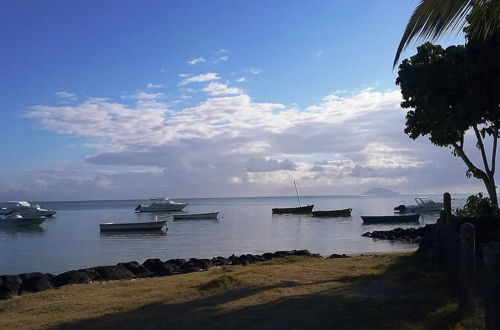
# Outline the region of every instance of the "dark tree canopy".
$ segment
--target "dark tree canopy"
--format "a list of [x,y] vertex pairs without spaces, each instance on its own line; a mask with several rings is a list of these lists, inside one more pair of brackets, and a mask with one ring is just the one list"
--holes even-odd
[[[499,124],[500,100],[500,33],[487,40],[469,39],[465,46],[451,46],[445,49],[440,46],[427,43],[419,47],[417,54],[403,61],[400,66],[396,82],[401,88],[403,98],[402,107],[408,109],[405,132],[413,139],[423,136],[428,136],[431,142],[439,146],[452,147],[455,155],[461,157],[468,167],[468,174],[483,180],[491,199],[497,204],[494,175]],[[474,130],[477,141],[477,145],[483,160],[483,170],[472,163],[464,151],[464,135],[470,129]],[[490,160],[487,156],[484,143],[486,136],[493,139]]]

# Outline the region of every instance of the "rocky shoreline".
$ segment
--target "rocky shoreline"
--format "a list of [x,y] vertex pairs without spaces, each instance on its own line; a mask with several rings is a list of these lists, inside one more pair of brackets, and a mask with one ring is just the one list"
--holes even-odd
[[[321,254],[316,254],[306,250],[293,250],[289,251],[277,251],[273,253],[269,252],[261,255],[244,254],[239,256],[232,255],[226,258],[220,256],[209,259],[199,259],[195,258],[185,259],[171,259],[164,261],[156,258],[147,260],[142,263],[135,261],[106,266],[100,266],[83,269],[68,271],[57,275],[39,272],[0,276],[0,299],[5,299],[24,294],[38,292],[57,288],[66,285],[115,280],[166,276],[196,272],[219,266],[234,265],[240,265],[244,266],[258,262],[267,261],[276,258],[282,258],[292,256],[302,256],[322,258]],[[344,254],[332,254],[327,258],[341,258],[348,257]]]
[[397,228],[387,231],[381,231],[365,232],[362,236],[376,239],[395,240],[404,241],[410,243],[419,243],[423,237],[432,231],[435,226],[434,224],[429,224],[425,226],[417,228],[409,228],[405,229],[401,228]]

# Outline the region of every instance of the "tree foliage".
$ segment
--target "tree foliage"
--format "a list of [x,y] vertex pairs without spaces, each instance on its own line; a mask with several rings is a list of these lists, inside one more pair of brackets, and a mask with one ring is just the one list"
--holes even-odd
[[[468,42],[465,46],[451,46],[445,49],[438,45],[427,43],[419,47],[416,55],[403,61],[400,66],[396,82],[401,88],[402,95],[404,100],[401,104],[402,108],[411,109],[407,112],[405,133],[413,139],[423,136],[428,136],[431,142],[439,146],[451,147],[455,156],[460,157],[468,167],[467,175],[482,179],[493,202],[497,205],[496,189],[494,176],[498,134],[500,126],[499,118],[500,106],[500,32],[487,40],[479,40],[471,38],[466,29]],[[476,145],[483,161],[482,169],[474,164],[464,151],[464,136],[470,128],[476,137]],[[491,150],[488,156],[484,140],[488,137],[492,139]]]
[[485,197],[480,193],[476,195],[472,195],[467,198],[467,201],[463,208],[457,209],[457,215],[460,216],[477,217],[499,215],[499,209],[492,203],[490,199]]

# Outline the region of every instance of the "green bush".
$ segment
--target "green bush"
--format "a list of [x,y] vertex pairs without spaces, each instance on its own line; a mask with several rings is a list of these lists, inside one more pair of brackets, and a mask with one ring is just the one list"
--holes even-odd
[[476,195],[472,195],[467,198],[467,201],[463,208],[457,209],[457,216],[465,216],[476,217],[497,215],[500,214],[499,209],[493,204],[489,198],[483,196],[481,192]]

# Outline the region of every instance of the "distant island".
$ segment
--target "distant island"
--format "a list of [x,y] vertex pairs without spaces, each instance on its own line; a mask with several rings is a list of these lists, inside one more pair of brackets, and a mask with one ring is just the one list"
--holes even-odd
[[388,189],[380,188],[373,188],[361,194],[361,195],[372,196],[393,195],[399,195],[399,193],[397,192],[392,191]]

